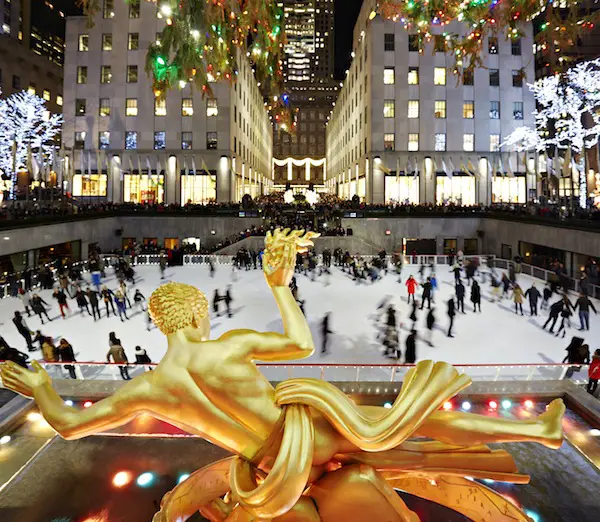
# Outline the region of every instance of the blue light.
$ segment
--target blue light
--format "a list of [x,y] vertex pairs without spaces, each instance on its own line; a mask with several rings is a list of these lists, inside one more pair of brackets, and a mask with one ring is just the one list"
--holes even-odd
[[484,479],[483,481],[487,484],[494,484],[495,482],[494,480],[490,479]]
[[150,472],[144,472],[137,478],[136,482],[138,486],[142,487],[146,487],[151,485],[155,478],[154,474]]
[[540,516],[536,512],[529,510],[525,510],[525,514],[533,520],[533,522],[541,522],[542,520]]
[[392,407],[392,404],[390,402],[386,402],[384,405],[384,408],[389,409],[393,408]]
[[65,400],[64,403],[67,406],[72,407],[74,404],[72,400]]
[[287,94],[283,94],[282,97],[283,102],[286,104],[287,104],[289,100],[289,96]]
[[504,400],[503,400],[501,404],[504,409],[509,409],[512,407],[512,403],[510,400],[506,399]]
[[190,475],[189,473],[185,473],[181,475],[180,476],[177,483],[179,484],[185,481]]

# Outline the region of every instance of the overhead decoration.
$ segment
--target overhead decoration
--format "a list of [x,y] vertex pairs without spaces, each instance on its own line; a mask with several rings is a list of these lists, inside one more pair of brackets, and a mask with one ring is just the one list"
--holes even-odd
[[[535,42],[547,62],[547,66],[562,69],[569,58],[565,53],[577,44],[577,39],[593,27],[600,17],[600,10],[592,11],[586,6],[587,2],[564,0],[559,2],[538,0],[378,0],[378,11],[370,13],[373,19],[378,13],[384,18],[402,23],[408,31],[417,35],[420,51],[423,52],[423,44],[433,39],[434,35],[445,35],[445,48],[453,53],[455,59],[454,73],[460,75],[482,65],[487,52],[487,37],[503,37],[508,40],[516,40],[523,36],[526,24],[533,21],[535,28]],[[462,22],[468,29],[465,33],[450,25],[454,21]]]

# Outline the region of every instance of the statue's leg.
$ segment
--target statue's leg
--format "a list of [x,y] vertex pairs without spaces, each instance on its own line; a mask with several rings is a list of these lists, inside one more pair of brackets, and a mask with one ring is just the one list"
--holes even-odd
[[[274,522],[322,522],[312,498],[302,496],[290,511],[279,517],[272,519],[268,519]],[[250,513],[238,505],[231,512],[224,522],[255,522],[257,519],[253,517]]]
[[394,522],[420,522],[419,517],[407,507],[391,486],[387,482],[373,467],[364,465],[352,465],[328,474],[312,485],[308,493],[315,500],[322,522],[363,522],[375,519],[379,521]]
[[561,399],[556,399],[549,405],[547,411],[537,417],[530,420],[519,420],[491,417],[460,412],[453,412],[439,411],[432,414],[417,430],[416,435],[427,437],[449,444],[460,446],[471,446],[481,444],[509,442],[537,442],[555,450],[561,446],[563,437],[562,430],[562,418],[565,411],[565,406]]

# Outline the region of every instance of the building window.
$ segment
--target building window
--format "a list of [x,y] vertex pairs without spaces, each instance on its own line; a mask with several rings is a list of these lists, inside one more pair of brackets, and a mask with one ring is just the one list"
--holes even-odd
[[384,134],[384,150],[387,151],[394,151],[395,149],[395,134],[393,133],[388,133]]
[[75,112],[76,116],[84,116],[86,113],[86,100],[84,99],[76,99],[75,108]]
[[436,134],[435,135],[435,143],[434,145],[435,151],[445,151],[446,149],[446,134],[444,133],[438,133]]
[[115,17],[114,16],[114,0],[104,0],[103,11],[103,18],[107,19]]
[[129,33],[128,36],[128,50],[132,51],[134,50],[138,50],[139,48],[139,33]]
[[84,131],[76,131],[74,137],[74,148],[77,149],[83,149],[85,148],[85,144],[86,132]]
[[419,68],[417,67],[409,67],[408,72],[408,84],[411,85],[418,85],[419,83]]
[[140,17],[140,0],[129,0],[129,18],[132,19],[136,19]]
[[419,100],[409,100],[408,103],[408,112],[407,117],[410,119],[419,118]]
[[466,119],[473,119],[474,117],[474,101],[463,101],[463,118]]
[[434,110],[435,118],[440,119],[445,119],[446,117],[446,101],[444,100],[436,100],[434,106]]
[[523,84],[523,75],[521,70],[512,70],[512,83],[513,87],[521,88]]
[[102,50],[105,51],[112,51],[112,41],[113,43],[112,37],[112,33],[106,33],[102,35]]
[[444,36],[442,35],[435,35],[434,38],[434,48],[435,52],[442,52],[442,53],[446,52],[446,41]]
[[498,39],[495,37],[489,37],[488,40],[488,50],[489,54],[498,54]]
[[394,33],[385,33],[384,36],[384,50],[387,51],[395,51],[395,37]]
[[12,85],[13,89],[20,89],[21,87],[21,81],[19,76],[13,75],[12,80]]
[[138,66],[136,65],[128,65],[127,68],[127,83],[137,83],[138,81]]
[[154,112],[155,116],[166,116],[167,114],[166,99],[164,98],[159,98],[155,97]]
[[36,90],[35,85],[29,85],[28,90],[27,88],[27,93],[33,96],[37,95],[36,94]]
[[108,176],[105,174],[74,174],[72,181],[72,195],[81,197],[85,196],[92,197],[105,197],[107,194],[107,180]]
[[101,66],[101,77],[100,79],[101,83],[106,84],[110,84],[112,79],[112,71],[111,66],[110,66],[105,65]]
[[137,98],[127,98],[126,101],[126,116],[137,116],[138,114],[138,107]]
[[156,131],[158,132],[154,132],[154,149],[157,150],[161,150],[166,148],[166,135],[165,131]]
[[51,94],[49,90],[45,89],[43,91],[43,99],[46,101],[50,101],[51,99]]
[[208,150],[216,150],[218,147],[218,137],[217,132],[207,132],[207,142],[206,146]]
[[395,100],[384,100],[384,108],[383,110],[385,119],[386,118],[394,118],[395,116]]
[[[77,84],[86,84],[87,82],[87,66],[78,66],[77,69]],[[13,82],[13,88],[14,86],[14,80]]]
[[498,134],[491,134],[490,137],[490,152],[494,152],[498,151],[500,143],[500,135]]
[[498,101],[491,101],[490,104],[490,111],[489,115],[490,119],[500,119],[500,102]]
[[182,101],[182,108],[181,110],[182,116],[193,116],[194,112],[193,105],[193,99],[191,98],[183,98]]
[[110,99],[108,98],[101,98],[99,101],[99,115],[102,116],[109,116],[111,111],[110,104]]
[[98,148],[102,150],[105,150],[110,148],[110,132],[108,131],[100,131],[98,134]]
[[521,40],[522,39],[518,38],[511,41],[511,54],[514,56],[520,56],[521,54]]
[[206,113],[207,117],[214,117],[218,115],[218,108],[217,99],[212,98],[214,99],[208,99],[207,102],[207,106]]
[[59,106],[63,106],[63,99],[62,95],[57,95],[56,100],[56,104]]
[[128,150],[132,150],[137,149],[138,137],[138,133],[134,131],[127,131],[125,135],[125,149]]
[[419,39],[419,35],[412,34],[414,35],[408,35],[408,48],[409,52],[419,52],[420,48]]
[[473,151],[474,149],[474,134],[463,134],[463,150],[466,151]]
[[408,150],[411,151],[418,151],[419,149],[419,134],[417,133],[409,133],[408,138]]
[[434,72],[434,84],[437,85],[446,85],[446,68],[444,67],[435,67]]
[[513,102],[513,116],[515,120],[523,120],[523,102],[518,101],[520,102]]
[[500,81],[499,80],[499,70],[497,69],[490,69],[489,72],[489,85],[492,86],[499,86]]
[[474,75],[473,70],[467,69],[468,70],[464,70],[462,79],[463,81],[463,85],[466,86],[473,86],[474,84]]
[[89,35],[87,34],[79,34],[78,43],[78,51],[81,52],[85,52],[89,51]]
[[193,149],[193,133],[191,132],[182,132],[181,137],[181,146],[182,150],[189,150]]
[[391,85],[395,84],[395,68],[393,67],[385,67],[384,70],[384,84],[389,85]]

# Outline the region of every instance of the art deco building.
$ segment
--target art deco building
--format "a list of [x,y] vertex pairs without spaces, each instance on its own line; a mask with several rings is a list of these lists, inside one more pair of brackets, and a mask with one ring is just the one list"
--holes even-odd
[[105,198],[112,201],[177,203],[239,200],[246,193],[255,197],[265,192],[271,184],[272,146],[272,126],[250,65],[244,57],[237,57],[240,64],[237,84],[213,83],[214,99],[203,98],[202,93],[187,84],[167,93],[164,101],[154,95],[151,81],[144,71],[145,55],[149,44],[157,38],[165,23],[155,4],[106,0],[93,28],[88,28],[84,17],[69,18],[67,25],[67,51],[65,65],[65,122],[63,136],[68,158],[67,162],[73,195],[82,198]]

